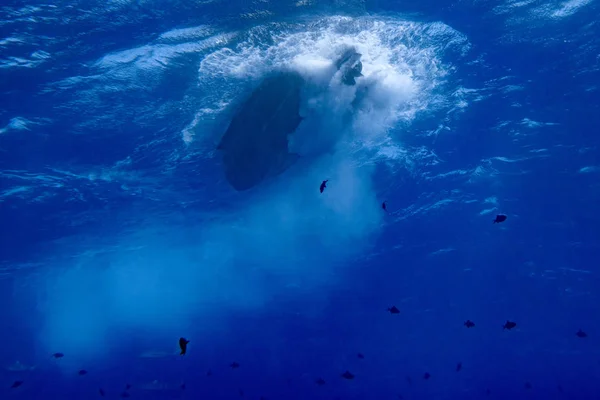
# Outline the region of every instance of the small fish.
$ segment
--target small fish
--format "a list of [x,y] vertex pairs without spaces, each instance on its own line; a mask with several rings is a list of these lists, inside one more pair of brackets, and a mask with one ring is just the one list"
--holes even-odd
[[486,395],[488,395],[489,396],[491,392],[490,389],[486,389]]
[[240,364],[236,362],[234,362],[230,364],[230,367],[233,369],[239,368],[240,366]]
[[186,388],[186,384],[184,383],[183,382],[180,386],[182,390],[185,390]]
[[392,314],[398,314],[400,313],[399,309],[395,306],[393,306],[387,309],[387,311],[388,311]]
[[357,356],[359,359],[363,359],[365,358],[363,354],[362,353],[358,353]]
[[131,388],[131,384],[129,384],[127,383],[124,390],[127,391]]
[[493,221],[494,224],[504,222],[507,218],[507,216],[503,214],[498,214],[494,220]]
[[131,396],[130,395],[129,392],[125,391],[123,392],[119,395],[123,398],[127,398]]
[[57,359],[65,357],[64,356],[64,354],[59,352],[52,354],[52,358],[53,357]]
[[329,180],[325,180],[321,183],[320,188],[320,193],[323,193],[324,190],[327,186],[326,185],[328,181]]
[[559,385],[558,384],[557,389],[560,393],[563,393],[563,389],[561,385]]
[[180,350],[180,355],[185,355],[187,350],[187,345],[189,342],[189,340],[184,339],[186,338],[181,337],[179,340],[179,345],[181,352]]
[[320,378],[318,378],[315,382],[316,384],[320,386],[325,384],[326,383],[324,379]]
[[82,369],[83,370],[79,370],[78,373],[80,376],[86,375],[87,373],[87,371]]
[[532,388],[532,387],[531,383],[527,382],[526,382],[524,386],[526,390],[527,389],[528,390]]
[[427,372],[423,375],[423,377],[426,381],[427,380],[432,376]]
[[457,372],[461,370],[462,368],[462,363],[460,362],[458,362],[456,368],[456,370]]
[[354,379],[355,376],[351,373],[349,371],[345,371],[341,376],[342,377],[345,379],[351,380]]
[[514,322],[510,322],[512,321],[506,320],[508,321],[504,324],[503,329],[507,329],[510,330],[514,328],[517,324]]
[[210,370],[208,370],[206,374],[206,376],[211,376],[212,375],[212,371]]
[[580,337],[578,338],[583,338],[587,337],[587,333],[586,333],[580,329],[579,329],[577,333],[576,331],[576,336]]
[[384,201],[381,206],[383,210],[387,212],[387,208],[386,201]]
[[240,397],[244,397],[244,391],[241,389],[239,389],[239,393]]
[[23,381],[14,381],[12,385],[11,386],[12,389],[20,387],[23,383]]
[[464,322],[464,326],[468,327],[466,328],[471,328],[475,326],[475,324],[470,320],[466,320],[468,321]]
[[104,397],[105,395],[105,393],[103,389],[101,387],[98,392],[101,397]]

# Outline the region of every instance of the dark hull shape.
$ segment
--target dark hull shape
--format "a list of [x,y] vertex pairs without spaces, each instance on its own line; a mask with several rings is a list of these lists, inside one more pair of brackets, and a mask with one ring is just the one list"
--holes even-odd
[[[288,151],[288,136],[295,132],[302,120],[299,113],[302,89],[304,85],[303,79],[298,73],[288,71],[276,73],[265,78],[236,113],[217,148],[222,152],[225,174],[227,180],[236,191],[248,190],[262,182],[265,178],[277,176],[286,170],[297,160],[298,156]],[[354,85],[356,77],[362,76],[360,72],[362,65],[359,60],[361,56],[353,47],[345,51],[335,64],[337,70],[342,69],[342,82],[348,85]]]
[[299,74],[292,72],[282,72],[265,78],[233,118],[217,149],[222,151],[226,178],[233,188],[239,191],[250,189],[266,178],[278,175],[284,171],[295,162],[297,156],[288,152],[288,135],[295,131],[302,119],[299,114],[300,104],[300,94],[303,82]]

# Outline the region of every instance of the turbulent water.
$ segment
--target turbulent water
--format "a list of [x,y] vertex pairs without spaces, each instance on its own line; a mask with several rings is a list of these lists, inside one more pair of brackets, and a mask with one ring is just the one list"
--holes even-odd
[[[448,398],[511,395],[558,396],[557,385],[582,399],[597,394],[598,351],[594,349],[599,279],[591,260],[599,255],[595,205],[599,199],[597,130],[600,51],[597,1],[546,2],[530,1],[401,4],[382,2],[257,2],[253,3],[124,1],[23,4],[16,2],[0,6],[0,87],[3,97],[0,113],[0,262],[5,346],[1,346],[0,359],[7,367],[0,381],[8,389],[19,373],[24,396],[35,398],[43,393],[94,398],[107,386],[115,397],[125,384],[163,398],[205,395],[238,399],[240,389],[253,398],[378,398]],[[240,104],[266,75],[282,69],[298,72],[307,84],[301,98],[302,123],[290,137],[289,150],[301,156],[289,169],[240,194],[228,186],[216,147]],[[334,60],[349,46],[362,54],[362,75],[354,86],[342,84]],[[180,335],[191,339],[189,354],[179,358],[176,345]],[[518,320],[517,332],[501,330],[506,319]],[[348,369],[357,375],[352,382],[342,381],[339,375]],[[491,224],[496,213],[509,214],[505,224]],[[580,328],[591,333],[584,343],[573,334]],[[399,318],[384,311],[395,303],[402,311]],[[478,324],[471,331],[461,324],[470,318]],[[227,365],[237,359],[243,366],[234,372]],[[83,382],[76,372],[83,367],[90,371]],[[313,382],[322,375],[328,383],[322,388]],[[49,356],[56,351],[67,354],[58,361]],[[458,376],[454,368],[459,360],[465,366]],[[321,195],[318,184],[328,179],[327,188]]]

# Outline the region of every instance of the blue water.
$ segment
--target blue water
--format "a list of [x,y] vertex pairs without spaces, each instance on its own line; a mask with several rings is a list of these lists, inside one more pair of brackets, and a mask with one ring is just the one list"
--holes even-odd
[[[600,398],[599,241],[600,7],[597,0],[455,1],[190,1],[116,0],[43,3],[6,0],[0,6],[0,336],[0,399],[82,399],[109,398],[176,399],[361,399]],[[306,117],[295,134],[295,145],[309,154],[283,173],[248,191],[236,192],[227,183],[216,146],[240,101],[270,70],[291,67],[313,83],[315,90],[305,99]],[[360,107],[347,114],[356,90],[336,83],[325,74],[339,47],[352,44],[363,54],[363,81],[370,85]],[[190,339],[187,355],[179,356],[178,338]],[[509,217],[499,225],[491,222],[501,212]],[[507,319],[518,324],[513,330],[502,329]],[[317,189],[324,178],[330,181],[322,195]],[[339,376],[347,370],[356,376],[350,381]],[[394,304],[400,314],[385,311]]]

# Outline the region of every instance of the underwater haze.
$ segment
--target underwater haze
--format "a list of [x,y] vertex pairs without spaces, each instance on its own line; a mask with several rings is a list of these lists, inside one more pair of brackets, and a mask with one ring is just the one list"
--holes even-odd
[[[600,230],[600,3],[596,0],[421,0],[97,0],[51,1],[3,0],[0,11],[0,399],[340,399],[600,399]],[[265,86],[266,79],[280,72],[298,80]]]

